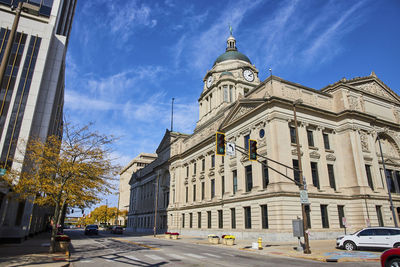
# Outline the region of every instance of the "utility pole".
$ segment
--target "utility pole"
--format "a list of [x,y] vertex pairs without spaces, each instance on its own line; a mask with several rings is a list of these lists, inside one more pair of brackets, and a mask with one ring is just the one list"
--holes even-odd
[[395,211],[393,205],[391,194],[391,189],[392,183],[391,185],[392,180],[390,179],[389,178],[386,171],[385,163],[382,151],[381,143],[379,135],[379,133],[377,133],[377,137],[379,145],[381,157],[384,173],[386,179],[389,198],[391,211],[392,211],[392,215],[395,227],[398,227],[397,218],[396,220]]
[[[300,146],[299,141],[298,126],[296,112],[296,105],[300,105],[303,101],[301,99],[297,99],[299,100],[294,101],[293,105],[294,119],[295,127],[296,139],[296,143],[298,159],[299,175],[300,185],[300,189],[305,190],[306,192],[307,188],[306,181],[305,182],[305,177],[303,177]],[[307,231],[308,227],[307,217],[306,212],[306,205],[305,203],[301,203],[302,211],[303,226],[304,232],[304,241],[305,245],[304,254],[309,254],[311,253],[309,245],[309,240]]]
[[158,191],[159,179],[159,170],[157,171],[156,186],[155,203],[154,221],[154,225],[153,232],[154,237],[156,236],[157,220],[158,201],[158,193],[159,189]]
[[106,219],[105,224],[108,225],[108,217],[107,213],[108,207],[108,199],[106,199],[106,203],[105,216],[105,221]]

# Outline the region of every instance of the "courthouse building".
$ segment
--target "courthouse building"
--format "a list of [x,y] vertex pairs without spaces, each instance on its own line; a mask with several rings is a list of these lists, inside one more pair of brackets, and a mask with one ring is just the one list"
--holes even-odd
[[[310,207],[307,213],[311,239],[331,238],[343,233],[346,225],[349,231],[370,225],[394,226],[388,195],[388,189],[392,194],[396,218],[399,222],[400,205],[400,98],[372,72],[369,76],[341,80],[318,90],[271,75],[264,81],[259,80],[258,71],[248,57],[238,51],[234,37],[229,36],[226,51],[216,59],[211,69],[204,75],[204,87],[199,96],[199,119],[193,133],[189,135],[167,132],[159,147],[158,159],[133,175],[131,179],[131,194],[128,224],[131,230],[142,231],[153,229],[154,205],[156,186],[152,186],[158,174],[166,178],[162,181],[164,188],[158,193],[158,199],[168,194],[169,203],[158,204],[158,209],[163,208],[162,219],[157,217],[157,229],[163,228],[183,234],[205,236],[209,234],[232,234],[240,238],[251,238],[262,237],[267,240],[292,240],[292,220],[301,217],[299,189],[294,183],[274,170],[299,181],[298,172],[261,157],[257,159],[267,164],[270,168],[256,161],[249,161],[248,156],[237,151],[235,156],[215,156],[215,135],[217,131],[226,133],[226,141],[247,149],[249,139],[257,140],[259,155],[298,169],[293,103],[300,99],[303,103],[296,105],[303,171],[307,185]],[[383,164],[378,141],[379,136],[387,173],[383,173]],[[167,216],[167,227],[162,224]]]
[[[76,0],[34,0],[29,1],[15,0],[0,0],[0,61],[3,60],[16,13],[15,9],[20,1],[24,3],[3,78],[0,89],[0,168],[7,171],[13,168],[20,168],[19,164],[24,158],[26,141],[33,137],[38,137],[44,140],[50,135],[62,135],[65,76],[65,60],[70,32],[76,5]],[[52,211],[32,204],[32,202],[18,200],[12,191],[0,181],[0,242],[19,241],[31,234],[37,233],[46,229]],[[18,162],[13,160],[17,158]]]

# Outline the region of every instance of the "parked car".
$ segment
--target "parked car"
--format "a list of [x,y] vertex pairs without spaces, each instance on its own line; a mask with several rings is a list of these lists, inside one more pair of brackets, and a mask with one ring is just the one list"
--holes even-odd
[[400,248],[391,248],[393,249],[386,250],[381,256],[381,267],[396,267],[400,266]]
[[98,235],[98,225],[87,225],[85,228],[84,234],[87,235],[91,234],[95,234]]
[[123,234],[123,228],[120,226],[113,226],[111,230],[111,233],[116,234]]
[[361,247],[370,248],[395,248],[400,247],[400,229],[392,227],[369,227],[358,231],[352,234],[348,235],[339,236],[336,241],[336,246],[339,248],[343,248],[349,251],[354,250]]

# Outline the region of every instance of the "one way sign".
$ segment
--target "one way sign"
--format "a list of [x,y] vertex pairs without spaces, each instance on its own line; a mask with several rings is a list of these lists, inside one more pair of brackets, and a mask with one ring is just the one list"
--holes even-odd
[[227,142],[226,147],[227,149],[226,154],[230,156],[235,156],[235,145],[236,144],[232,143]]

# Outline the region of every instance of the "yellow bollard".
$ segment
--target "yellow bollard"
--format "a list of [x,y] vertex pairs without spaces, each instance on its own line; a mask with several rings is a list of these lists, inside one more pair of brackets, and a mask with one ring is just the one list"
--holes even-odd
[[258,249],[261,250],[263,249],[262,244],[262,239],[260,236],[258,239]]

